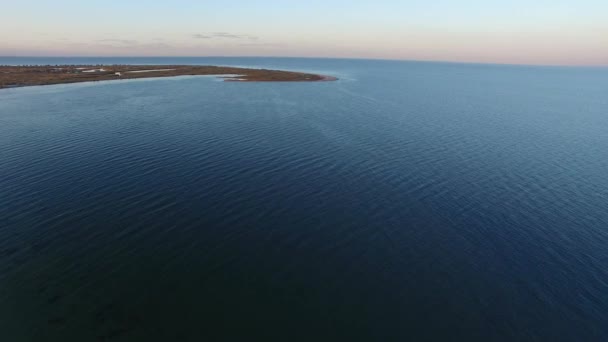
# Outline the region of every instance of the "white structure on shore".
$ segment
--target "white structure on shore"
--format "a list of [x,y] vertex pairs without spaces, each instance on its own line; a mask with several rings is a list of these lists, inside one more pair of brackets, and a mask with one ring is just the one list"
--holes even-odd
[[82,73],[94,73],[105,72],[106,70],[102,68],[98,69],[93,69],[87,70],[83,70]]

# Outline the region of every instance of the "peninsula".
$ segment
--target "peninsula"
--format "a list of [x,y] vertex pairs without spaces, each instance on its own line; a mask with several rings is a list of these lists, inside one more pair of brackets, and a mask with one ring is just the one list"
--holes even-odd
[[39,85],[45,85],[84,82],[147,78],[156,77],[167,77],[193,75],[217,75],[226,81],[241,82],[299,82],[332,81],[337,79],[333,77],[299,72],[274,70],[217,66],[162,65],[70,65],[50,66],[0,66],[0,89]]

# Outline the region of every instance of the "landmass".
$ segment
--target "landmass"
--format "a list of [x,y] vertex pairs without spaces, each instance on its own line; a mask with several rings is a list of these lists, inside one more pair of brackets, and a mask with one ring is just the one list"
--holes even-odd
[[159,77],[168,77],[192,75],[217,75],[226,81],[239,82],[300,82],[333,81],[337,79],[333,77],[307,73],[288,71],[232,67],[212,66],[164,65],[64,65],[48,66],[0,66],[0,89],[4,88],[84,82],[132,79]]

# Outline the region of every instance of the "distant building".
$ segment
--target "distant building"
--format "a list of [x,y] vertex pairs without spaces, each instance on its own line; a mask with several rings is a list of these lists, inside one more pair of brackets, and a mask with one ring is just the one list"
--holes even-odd
[[102,68],[101,69],[97,69],[83,70],[82,73],[96,73],[105,72],[106,70]]

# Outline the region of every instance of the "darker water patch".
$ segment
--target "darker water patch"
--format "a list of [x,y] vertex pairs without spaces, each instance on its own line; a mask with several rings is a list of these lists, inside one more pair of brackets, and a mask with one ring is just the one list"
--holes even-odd
[[58,295],[54,295],[49,298],[48,297],[47,303],[51,304],[55,304],[57,303],[64,298],[64,295],[62,294],[56,294]]
[[67,320],[66,318],[60,317],[54,317],[56,318],[52,318],[47,321],[49,325],[56,326],[63,326],[66,324]]

